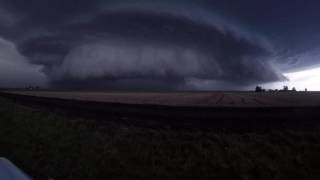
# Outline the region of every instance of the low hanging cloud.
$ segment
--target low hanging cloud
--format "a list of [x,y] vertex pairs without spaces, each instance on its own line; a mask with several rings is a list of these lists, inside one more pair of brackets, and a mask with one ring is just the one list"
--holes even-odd
[[29,86],[46,86],[46,77],[41,71],[41,67],[37,65],[33,65],[28,62],[24,57],[19,54],[15,47],[13,43],[0,38],[0,88],[19,88]]
[[[89,81],[93,81],[96,79],[104,79],[99,83],[104,83],[110,87],[110,85],[123,84],[130,82],[135,82],[143,88],[147,88],[148,84],[158,83],[157,81],[162,84],[163,79],[168,82],[167,88],[175,88],[202,89],[201,86],[194,86],[189,82],[196,81],[199,83],[211,80],[233,83],[235,87],[248,84],[259,81],[266,82],[277,80],[283,78],[264,57],[257,59],[258,57],[243,56],[236,59],[229,65],[230,61],[224,62],[213,54],[192,48],[177,46],[150,44],[139,43],[131,44],[120,44],[104,42],[98,43],[89,43],[71,50],[63,60],[61,64],[54,66],[48,73],[52,80],[58,82],[69,80],[83,82],[83,86]],[[221,87],[222,83],[218,84],[214,83],[211,87]],[[131,87],[136,83],[129,83]],[[143,85],[140,81],[145,80]]]
[[[178,12],[174,9],[158,9],[149,7],[133,6],[118,4],[117,8],[105,8],[94,14],[79,16],[74,17],[84,17],[77,20],[70,17],[66,22],[47,25],[41,24],[31,29],[37,32],[29,32],[16,42],[19,50],[31,63],[43,66],[45,73],[53,86],[64,87],[116,88],[133,89],[187,89],[191,88],[201,89],[201,82],[215,81],[224,82],[219,84],[232,84],[236,87],[240,87],[255,83],[286,80],[284,76],[273,66],[270,60],[274,52],[270,43],[260,36],[253,33],[247,33],[239,27],[213,15],[209,19],[206,13],[204,18],[200,16],[202,11],[191,9],[187,14]],[[219,88],[218,83],[213,83],[212,88]]]

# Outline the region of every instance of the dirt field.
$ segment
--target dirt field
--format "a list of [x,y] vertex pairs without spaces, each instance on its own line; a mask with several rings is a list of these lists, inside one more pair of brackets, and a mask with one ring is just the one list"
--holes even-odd
[[254,130],[293,128],[303,129],[316,128],[320,127],[320,93],[314,92],[289,92],[267,93],[243,92],[189,92],[153,93],[148,92],[140,93],[124,92],[120,93],[110,92],[89,92],[79,91],[75,92],[39,91],[9,91],[0,93],[0,97],[5,97],[27,106],[34,106],[37,108],[46,108],[51,111],[56,111],[66,113],[78,117],[83,117],[97,119],[105,121],[106,117],[114,117],[118,123],[119,121],[130,124],[136,124],[140,126],[148,126],[158,127],[163,126],[195,128],[234,129],[243,131]]
[[320,93],[315,92],[259,93],[249,92],[151,93],[113,93],[91,92],[17,91],[0,92],[0,155],[9,159],[35,179],[186,179],[319,179],[320,155],[320,120]]
[[45,97],[86,101],[115,103],[132,104],[151,104],[158,105],[181,106],[219,107],[307,107],[316,107],[320,106],[320,92],[279,92],[273,93],[265,92],[267,93],[244,92],[202,92],[198,93],[186,92],[158,93],[149,93],[151,92],[138,93],[92,92],[74,92],[70,91],[66,92],[44,91],[7,91],[10,93],[33,96]]

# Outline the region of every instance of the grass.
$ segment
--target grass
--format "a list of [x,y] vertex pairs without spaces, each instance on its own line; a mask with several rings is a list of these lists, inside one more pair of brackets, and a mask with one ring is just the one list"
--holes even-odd
[[300,131],[286,130],[280,131],[240,133],[210,131],[141,127],[109,121],[107,115],[105,122],[89,119],[84,119],[67,116],[60,113],[52,113],[45,109],[37,109],[20,105],[5,99],[0,99],[0,155],[9,159],[35,179],[108,179],[188,179],[241,179],[245,180],[256,179],[320,179],[320,131]]

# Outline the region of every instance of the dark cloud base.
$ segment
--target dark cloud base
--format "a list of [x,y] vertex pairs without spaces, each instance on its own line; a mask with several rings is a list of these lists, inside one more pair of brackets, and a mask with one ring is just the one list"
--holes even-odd
[[177,90],[192,89],[194,88],[185,86],[183,79],[175,79],[177,80],[172,79],[160,78],[154,79],[150,78],[136,79],[114,79],[114,80],[103,78],[91,78],[84,80],[74,79],[52,80],[51,83],[52,88],[71,90],[73,89],[80,90],[109,90],[124,91],[128,90],[133,91],[156,91]]

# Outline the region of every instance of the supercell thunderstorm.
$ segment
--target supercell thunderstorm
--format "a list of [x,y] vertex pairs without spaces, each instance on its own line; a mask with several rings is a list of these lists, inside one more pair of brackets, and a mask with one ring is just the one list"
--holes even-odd
[[[33,64],[41,65],[52,86],[56,87],[99,88],[152,89],[193,89],[193,80],[197,83],[212,81],[212,88],[219,88],[220,83],[229,83],[239,87],[260,83],[285,80],[285,78],[271,62],[275,52],[271,44],[266,38],[243,29],[240,25],[236,25],[214,14],[205,12],[203,9],[191,8],[184,9],[163,7],[158,9],[154,6],[150,5],[139,6],[123,3],[79,16],[73,14],[51,24],[43,23],[41,19],[35,20],[35,24],[18,38],[11,38],[16,44],[18,51]],[[197,88],[202,89],[200,84]]]

